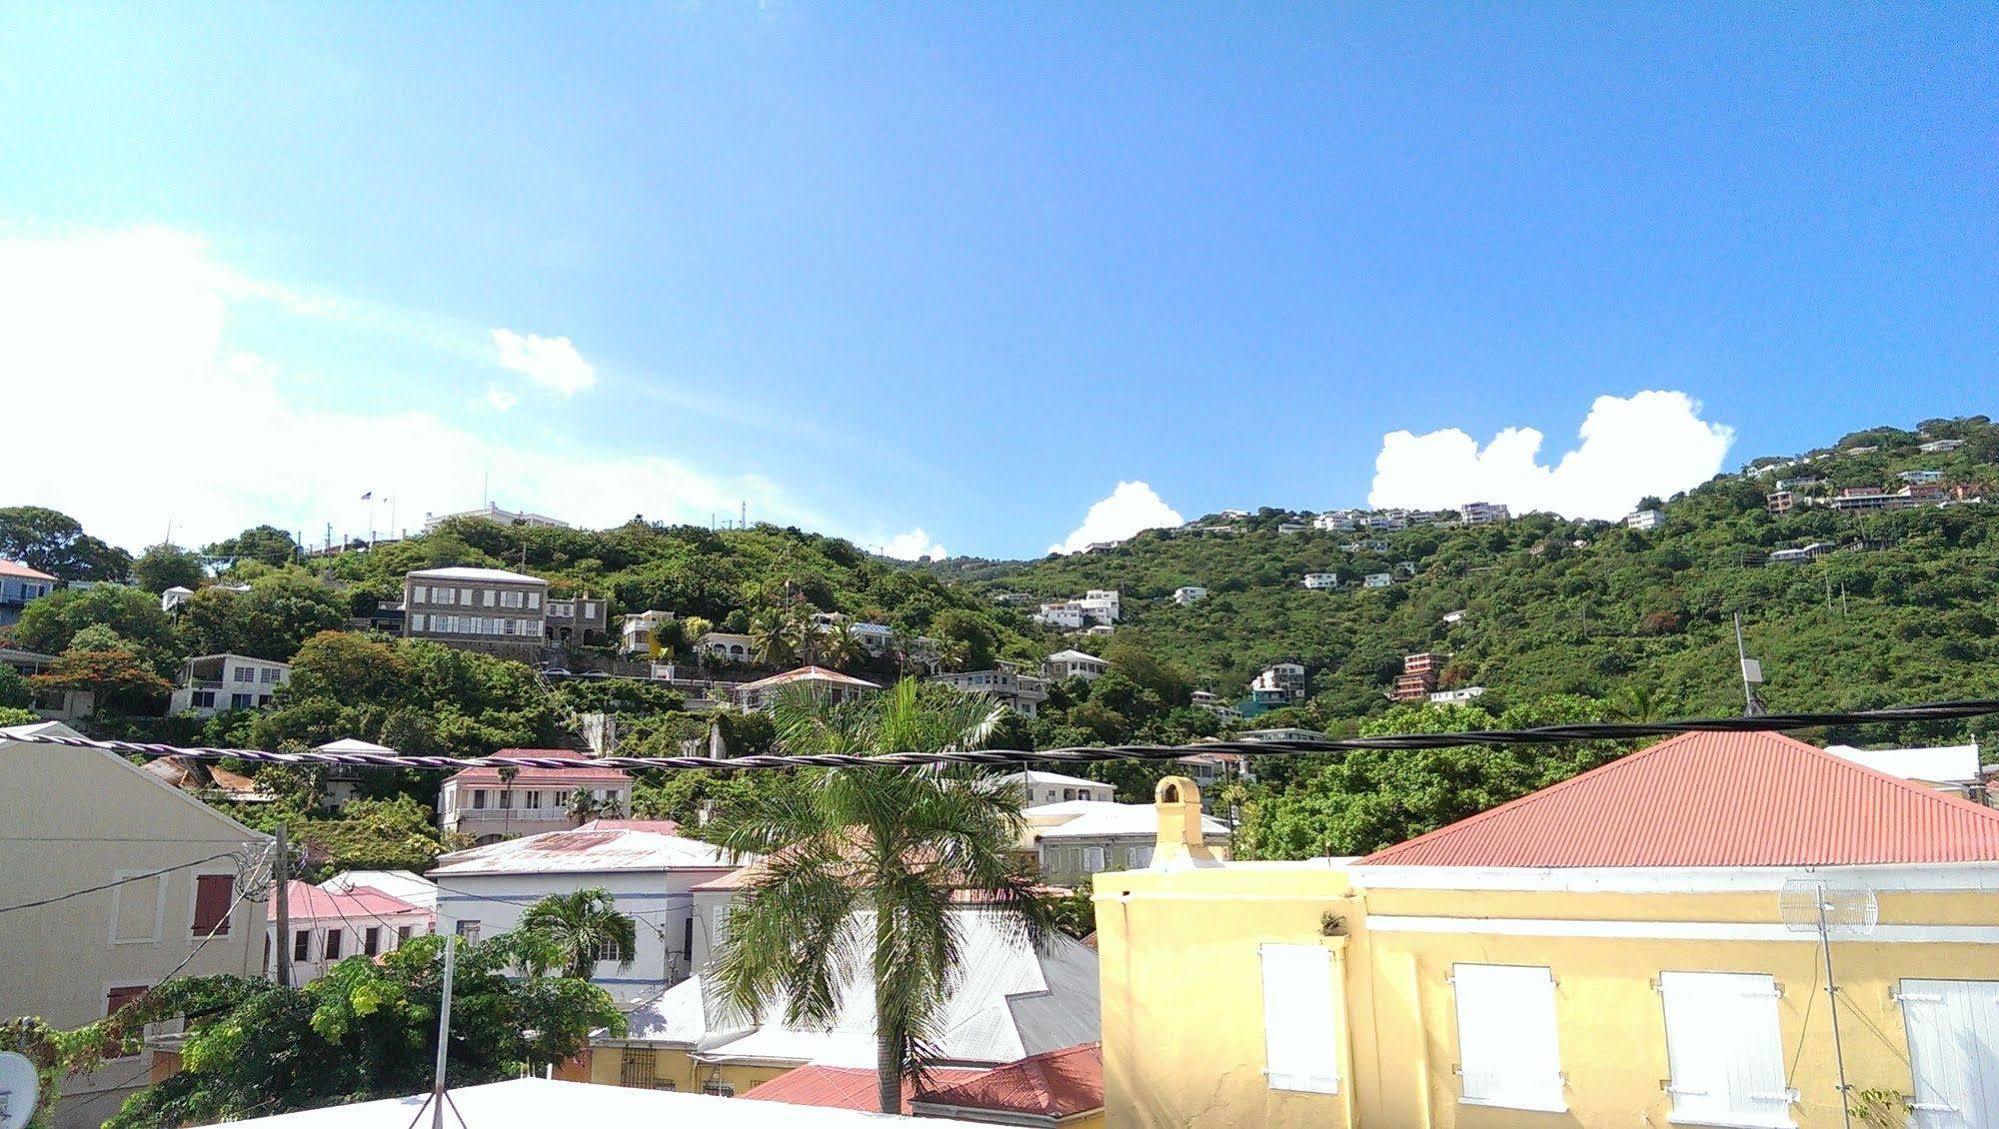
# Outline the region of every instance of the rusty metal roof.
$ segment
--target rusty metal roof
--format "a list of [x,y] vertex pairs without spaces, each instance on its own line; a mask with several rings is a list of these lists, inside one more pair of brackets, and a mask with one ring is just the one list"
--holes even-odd
[[1695,732],[1669,739],[1566,781],[1360,859],[1359,864],[1538,868],[1788,866],[1999,862],[1999,811],[1878,772],[1778,733]]
[[460,875],[680,870],[722,871],[736,866],[721,849],[709,843],[650,831],[623,829],[553,831],[440,855],[439,865],[429,873],[434,878]]
[[[570,784],[587,781],[630,782],[632,778],[622,771],[593,764],[588,756],[573,749],[524,749],[510,748],[499,750],[492,755],[497,758],[528,758],[573,760],[577,763],[575,768],[559,768],[519,767],[510,788],[521,789],[550,784]],[[463,769],[447,779],[463,784],[502,784],[499,767],[488,766]]]

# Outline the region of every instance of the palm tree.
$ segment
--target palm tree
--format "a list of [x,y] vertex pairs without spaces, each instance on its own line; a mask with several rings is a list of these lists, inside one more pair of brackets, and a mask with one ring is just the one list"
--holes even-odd
[[[868,971],[873,983],[880,1109],[898,1113],[904,1078],[920,1083],[936,1059],[937,1021],[960,972],[960,912],[983,912],[1023,943],[1039,944],[1055,914],[1035,893],[1035,877],[1011,855],[1022,827],[1018,796],[985,777],[959,776],[932,769],[853,768],[818,771],[803,788],[761,791],[711,825],[715,841],[736,855],[762,855],[728,921],[727,940],[710,974],[731,1004],[754,1016],[781,999],[787,1024],[822,1027],[837,1018],[844,992]],[[982,745],[1005,710],[986,698],[961,695],[905,680],[879,695],[833,705],[799,692],[780,695],[772,715],[786,752],[847,753],[965,749]]]
[[610,949],[621,972],[631,965],[636,944],[636,925],[632,918],[617,911],[614,897],[605,889],[599,887],[546,896],[529,908],[521,919],[519,928],[548,942],[570,977],[588,979],[594,971],[601,951]]
[[753,657],[757,662],[769,666],[785,666],[791,662],[795,654],[796,633],[791,616],[786,609],[774,608],[759,614],[752,619],[749,633],[752,639]]
[[571,794],[568,806],[568,814],[575,826],[580,826],[602,815],[605,804],[593,796],[588,789],[578,788]]

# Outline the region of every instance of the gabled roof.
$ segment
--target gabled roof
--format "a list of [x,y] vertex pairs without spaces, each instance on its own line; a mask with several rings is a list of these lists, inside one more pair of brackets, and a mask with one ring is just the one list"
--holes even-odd
[[1828,866],[1999,861],[1999,811],[1878,772],[1778,733],[1695,732],[1675,737],[1576,777],[1363,858],[1357,865],[1508,867],[1535,868],[1629,867]]
[[934,1078],[932,1088],[914,1098],[917,1105],[947,1113],[963,1109],[1033,1115],[1059,1119],[1104,1108],[1104,1076],[1101,1043],[1092,1042],[1028,1057],[985,1072],[969,1080],[952,1083]]
[[814,665],[808,665],[755,681],[741,684],[735,688],[739,691],[762,690],[803,681],[820,681],[861,688],[881,689],[879,684]]
[[316,751],[335,753],[361,753],[397,755],[397,750],[367,741],[354,738],[341,738],[316,747]]
[[9,576],[24,579],[55,581],[56,577],[33,568],[23,563],[4,559],[0,559],[0,576]]
[[1107,663],[1104,659],[1073,649],[1066,649],[1047,656],[1047,662],[1075,662],[1084,661],[1102,664]]
[[[879,1112],[877,1072],[874,1068],[807,1065],[788,1071],[739,1095],[745,1099],[783,1102],[794,1105],[826,1107]],[[933,1084],[953,1084],[982,1077],[985,1071],[974,1068],[938,1067],[930,1072]],[[908,1115],[914,1090],[908,1079],[903,1079],[901,1113]]]
[[1052,784],[1058,786],[1086,786],[1096,789],[1114,787],[1108,782],[1083,778],[1049,771],[1028,769],[1002,775],[998,779],[1004,781],[1021,781],[1024,777],[1027,784]]
[[[591,764],[588,756],[574,749],[501,749],[492,755],[497,758],[522,758],[555,759],[578,762],[575,767],[553,768],[521,767],[510,788],[526,788],[541,784],[587,781],[629,782],[631,777],[620,770]],[[499,767],[487,766],[463,769],[447,779],[465,784],[482,785],[502,784]]]

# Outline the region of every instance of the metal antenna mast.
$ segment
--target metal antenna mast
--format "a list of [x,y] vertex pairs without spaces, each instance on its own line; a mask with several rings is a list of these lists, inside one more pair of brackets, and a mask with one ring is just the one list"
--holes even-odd
[[1735,634],[1738,645],[1738,657],[1745,701],[1745,716],[1758,716],[1765,712],[1762,704],[1757,698],[1754,687],[1763,681],[1760,662],[1747,657],[1740,614],[1736,613],[1734,617]]

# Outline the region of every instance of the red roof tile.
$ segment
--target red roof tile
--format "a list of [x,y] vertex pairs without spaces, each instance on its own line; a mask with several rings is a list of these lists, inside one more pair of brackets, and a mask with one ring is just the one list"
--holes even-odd
[[[757,1086],[741,1095],[745,1099],[775,1101],[793,1104],[878,1112],[877,1073],[874,1069],[809,1065],[797,1068]],[[954,1083],[975,1078],[986,1072],[976,1069],[938,1068],[931,1071],[932,1083]],[[913,1091],[906,1079],[902,1087],[902,1113],[909,1114]]]
[[1104,1107],[1104,1079],[1101,1043],[1088,1043],[1038,1054],[983,1072],[970,1080],[934,1087],[916,1096],[915,1101],[927,1105],[1046,1116],[1060,1119]]
[[53,582],[58,578],[40,571],[21,563],[0,558],[0,575],[9,576],[25,579],[45,580]]
[[[590,780],[629,782],[631,777],[620,770],[592,765],[586,755],[571,749],[502,749],[492,755],[496,758],[527,758],[572,760],[578,762],[576,767],[555,769],[532,767],[521,767],[511,787],[522,788],[538,784],[560,783]],[[479,767],[463,769],[449,778],[458,782],[481,785],[501,783],[498,767]]]
[[1999,811],[1874,771],[1781,734],[1698,732],[1675,737],[1560,783],[1365,857],[1358,864],[1549,868],[1862,865],[1999,861]]
[[293,922],[305,919],[346,919],[358,925],[366,919],[408,914],[428,915],[430,911],[403,901],[372,887],[356,886],[346,893],[337,893],[293,879],[287,885],[288,912]]

